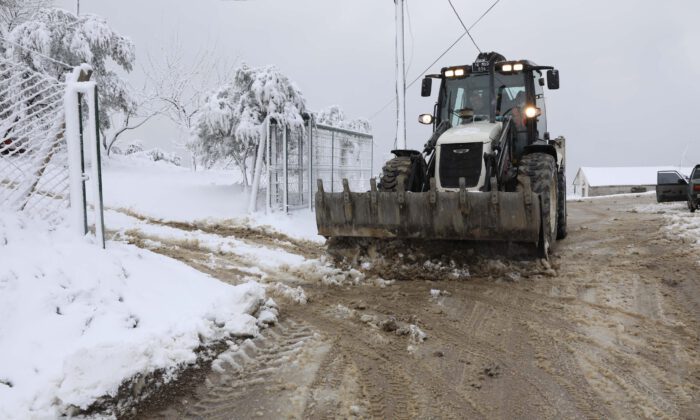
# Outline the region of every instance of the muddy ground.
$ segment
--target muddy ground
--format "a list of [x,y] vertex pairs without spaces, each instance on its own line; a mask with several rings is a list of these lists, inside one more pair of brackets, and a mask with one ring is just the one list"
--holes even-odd
[[[140,406],[136,418],[533,418],[698,418],[700,409],[700,256],[664,229],[664,214],[636,212],[636,206],[653,203],[648,196],[569,202],[569,237],[559,243],[550,266],[535,260],[517,261],[463,252],[470,257],[452,266],[450,260],[413,261],[401,251],[382,263],[358,262],[357,272],[330,282],[296,269],[268,271],[262,280],[302,288],[306,299],[299,299],[279,288],[280,322],[255,339],[234,344],[215,361],[210,372],[173,388],[172,396]],[[215,254],[190,242],[169,242],[130,231],[125,235],[132,242],[179,259],[222,280],[237,283],[245,272],[236,267],[254,263],[229,254]],[[263,232],[196,226],[202,230],[237,236],[244,240],[318,259],[324,252],[323,246]]]

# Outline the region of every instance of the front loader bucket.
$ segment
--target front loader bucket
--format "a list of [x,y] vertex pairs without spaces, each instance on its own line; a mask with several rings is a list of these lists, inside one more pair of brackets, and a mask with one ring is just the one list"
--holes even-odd
[[395,192],[377,192],[375,179],[371,180],[371,191],[362,193],[350,192],[347,180],[343,179],[343,192],[328,193],[324,191],[322,181],[318,179],[318,190],[315,197],[316,220],[319,234],[326,237],[414,238],[423,239],[451,240],[501,241],[538,243],[541,223],[539,199],[526,184],[524,192],[467,192],[462,181],[459,192],[438,192],[433,184],[430,191],[418,193],[401,191]]

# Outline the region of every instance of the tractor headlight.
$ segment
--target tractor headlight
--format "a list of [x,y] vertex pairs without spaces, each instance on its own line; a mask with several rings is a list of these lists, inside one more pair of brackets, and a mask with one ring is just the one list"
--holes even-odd
[[502,71],[505,72],[511,72],[513,69],[513,65],[511,64],[504,64],[502,67]]
[[525,116],[528,118],[533,118],[539,115],[540,114],[540,110],[537,108],[533,106],[529,106],[525,108]]
[[432,124],[434,120],[433,115],[429,114],[421,114],[418,119],[421,124]]
[[462,77],[465,75],[465,71],[463,68],[459,68],[454,70],[454,76],[457,77]]
[[524,67],[522,63],[518,63],[513,65],[513,71],[522,71]]
[[446,78],[451,78],[455,76],[455,71],[452,69],[448,69],[450,70],[446,70],[444,74]]

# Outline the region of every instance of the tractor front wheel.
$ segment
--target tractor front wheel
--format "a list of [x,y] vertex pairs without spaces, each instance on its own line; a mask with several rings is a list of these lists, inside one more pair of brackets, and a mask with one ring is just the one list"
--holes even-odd
[[538,246],[542,258],[547,258],[558,235],[558,213],[559,202],[558,193],[558,173],[555,160],[551,155],[544,153],[533,153],[522,157],[518,170],[519,189],[522,190],[522,179],[526,177],[529,178],[532,191],[538,195],[540,199],[541,211],[541,229],[540,242]]
[[421,192],[423,188],[425,164],[424,159],[419,154],[414,156],[398,156],[387,161],[383,168],[379,183],[377,187],[379,191],[394,192],[398,190],[399,180],[403,178],[403,186],[405,191]]

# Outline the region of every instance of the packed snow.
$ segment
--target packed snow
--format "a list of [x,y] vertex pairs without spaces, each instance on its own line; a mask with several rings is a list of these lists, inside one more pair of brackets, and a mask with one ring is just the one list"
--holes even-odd
[[2,212],[0,218],[0,319],[0,418],[54,418],[66,413],[72,406],[85,408],[102,395],[115,395],[122,381],[137,374],[161,370],[172,375],[177,367],[195,361],[195,351],[200,345],[231,336],[252,336],[258,333],[258,315],[263,315],[262,323],[274,322],[277,306],[266,300],[264,286],[254,282],[234,286],[223,283],[174,260],[122,243],[108,242],[108,251],[99,249],[90,239],[77,236],[66,227],[56,227],[12,213]]

